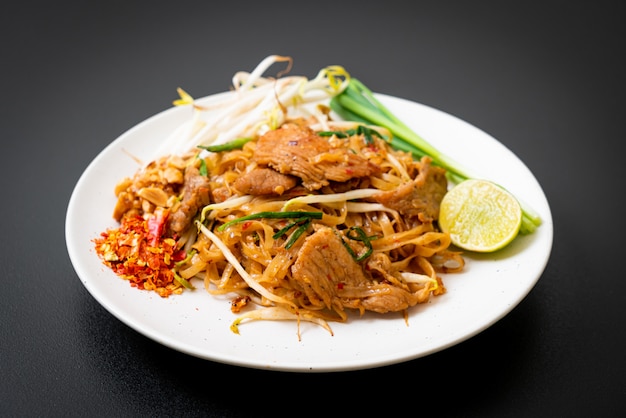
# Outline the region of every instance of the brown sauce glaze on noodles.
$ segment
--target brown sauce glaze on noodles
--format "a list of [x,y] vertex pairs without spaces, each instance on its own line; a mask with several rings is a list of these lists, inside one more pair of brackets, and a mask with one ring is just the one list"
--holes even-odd
[[[310,320],[328,328],[327,321],[347,321],[349,311],[406,314],[409,308],[446,292],[440,273],[461,271],[465,265],[461,254],[450,249],[450,238],[436,227],[439,204],[448,187],[444,169],[433,165],[427,156],[417,161],[408,153],[393,150],[383,138],[384,131],[356,125],[321,130],[307,119],[291,120],[236,149],[218,152],[200,152],[161,158],[138,171],[133,178],[122,179],[115,191],[118,201],[113,214],[121,227],[103,233],[94,243],[103,262],[138,287],[157,291],[164,297],[201,283],[209,294],[232,294],[232,311],[239,314],[233,329],[243,320],[266,319]],[[150,276],[147,272],[141,278],[119,273],[124,264],[145,262],[137,258],[137,240],[122,238],[118,231],[139,218],[145,222],[144,242],[156,244],[147,250],[163,255]],[[166,240],[176,243],[168,256],[159,245]],[[155,282],[154,277],[172,277],[168,283]]]

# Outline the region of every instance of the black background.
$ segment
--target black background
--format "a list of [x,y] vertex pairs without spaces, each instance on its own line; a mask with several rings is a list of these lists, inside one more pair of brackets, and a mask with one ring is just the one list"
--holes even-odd
[[[625,7],[621,1],[572,2],[551,0],[539,2],[362,1],[356,4],[320,0],[307,2],[113,1],[4,2],[0,10],[0,69],[2,229],[0,259],[0,411],[6,416],[267,416],[335,413],[359,416],[369,413],[418,415],[432,409],[442,416],[506,417],[511,416],[621,416],[626,410],[624,241],[623,178],[624,103]],[[101,307],[83,287],[68,258],[64,234],[65,214],[72,189],[88,164],[109,142],[140,121],[169,107],[179,85],[197,97],[227,90],[235,71],[250,70],[268,54],[291,55],[295,60],[292,73],[313,76],[325,65],[340,64],[376,91],[417,101],[453,114],[491,134],[518,155],[536,175],[550,202],[555,227],[553,251],[544,273],[531,293],[507,316],[481,334],[444,351],[403,364],[355,372],[302,374],[253,370],[197,359],[161,346],[124,325]]]

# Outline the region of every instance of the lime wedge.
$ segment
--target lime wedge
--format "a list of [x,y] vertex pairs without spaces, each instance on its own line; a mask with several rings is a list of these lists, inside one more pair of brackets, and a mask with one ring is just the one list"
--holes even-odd
[[519,234],[522,218],[522,212],[521,205],[513,195],[503,188],[490,181],[481,179],[468,179],[456,185],[446,193],[440,204],[439,225],[442,231],[449,234],[453,244],[462,249],[477,252],[491,252],[496,251],[506,246]]

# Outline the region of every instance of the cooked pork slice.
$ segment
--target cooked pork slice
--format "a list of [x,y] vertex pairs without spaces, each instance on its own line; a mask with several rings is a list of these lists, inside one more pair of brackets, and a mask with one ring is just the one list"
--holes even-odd
[[384,192],[373,197],[373,199],[389,208],[397,210],[402,215],[413,217],[418,217],[421,222],[432,222],[438,218],[440,203],[447,190],[447,182],[444,169],[431,165],[431,159],[427,157],[423,157],[421,161],[421,167],[419,173],[413,181],[405,184],[392,191]]
[[281,195],[286,191],[291,189],[295,186],[297,182],[295,177],[288,175],[282,174],[270,168],[255,168],[249,172],[245,173],[234,182],[233,187],[242,194],[259,195]]
[[297,259],[292,268],[292,275],[312,304],[318,304],[322,300],[324,306],[330,309],[338,303],[338,292],[344,285],[358,286],[365,285],[369,280],[362,268],[352,257],[334,231],[327,227],[323,227],[307,238],[299,252]]
[[259,138],[254,154],[254,158],[259,165],[269,166],[281,173],[296,176],[302,179],[303,186],[310,190],[317,190],[333,181],[343,182],[355,178],[368,176],[380,169],[361,156],[351,151],[346,147],[333,148],[327,138],[318,135],[310,128],[291,123],[287,123],[275,130],[271,130]]
[[405,288],[395,286],[385,281],[379,281],[366,274],[362,266],[353,259],[344,246],[340,238],[329,227],[323,227],[306,239],[298,254],[298,258],[292,267],[292,277],[300,285],[300,289],[307,297],[312,304],[330,309],[337,308],[341,310],[347,308],[372,311],[377,313],[398,312],[427,300],[428,296],[422,289],[412,292]]
[[201,175],[199,171],[196,167],[190,166],[185,169],[184,176],[184,181],[182,191],[182,200],[179,206],[170,214],[169,221],[169,227],[172,232],[179,233],[185,230],[191,223],[198,210],[209,203],[209,181],[207,177]]
[[422,291],[417,291],[413,293],[400,287],[396,287],[387,283],[382,282],[377,284],[373,284],[368,287],[369,296],[348,301],[343,305],[347,307],[360,308],[370,311],[379,313],[400,312],[404,310],[428,299],[429,293]]

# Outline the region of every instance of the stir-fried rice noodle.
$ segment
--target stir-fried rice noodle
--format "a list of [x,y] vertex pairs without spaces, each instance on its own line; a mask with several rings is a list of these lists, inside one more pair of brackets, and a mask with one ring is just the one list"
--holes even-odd
[[[274,127],[245,133],[250,139],[238,148],[212,152],[194,147],[213,134],[217,121],[204,122],[204,127],[186,139],[186,151],[166,153],[138,170],[134,177],[121,180],[115,191],[118,200],[113,215],[120,225],[94,240],[99,255],[116,273],[138,288],[156,291],[164,297],[202,286],[208,294],[230,296],[231,310],[236,316],[231,329],[237,333],[239,324],[252,320],[310,321],[332,331],[327,322],[347,322],[351,312],[407,315],[408,309],[446,292],[440,273],[462,271],[465,262],[459,253],[451,250],[449,237],[437,229],[439,204],[448,187],[444,170],[431,164],[427,157],[417,160],[407,153],[390,149],[385,130],[332,120],[328,112],[295,117],[283,116]],[[234,82],[243,88],[271,86],[273,82],[260,76],[262,71],[236,74]]]

